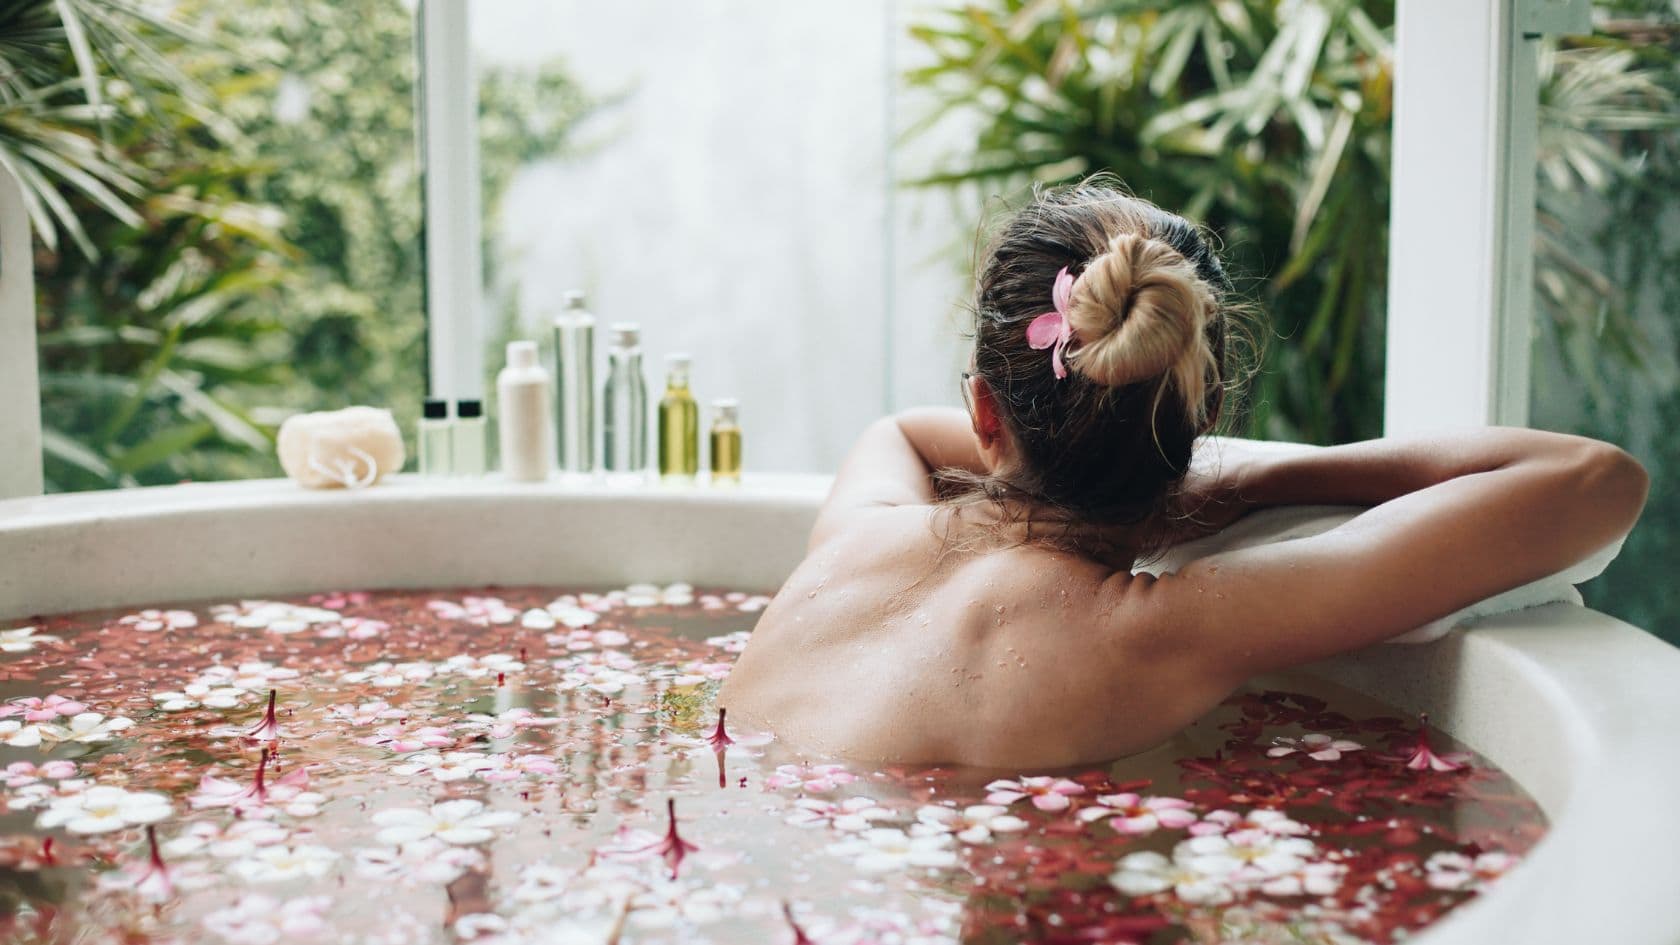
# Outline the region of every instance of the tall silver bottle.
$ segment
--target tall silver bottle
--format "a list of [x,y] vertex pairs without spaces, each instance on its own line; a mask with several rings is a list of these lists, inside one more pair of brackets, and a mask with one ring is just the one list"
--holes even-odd
[[603,393],[604,466],[607,471],[618,474],[644,474],[648,468],[648,392],[642,366],[642,354],[639,344],[639,326],[633,323],[613,324],[608,357],[608,374]]
[[597,468],[596,453],[594,389],[594,317],[588,312],[586,295],[578,290],[565,294],[564,309],[553,321],[556,369],[556,437],[559,465],[564,472],[591,474]]

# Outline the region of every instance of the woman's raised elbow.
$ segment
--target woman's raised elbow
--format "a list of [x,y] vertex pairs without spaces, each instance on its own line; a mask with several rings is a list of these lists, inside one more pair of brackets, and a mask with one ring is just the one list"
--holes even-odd
[[1596,441],[1586,441],[1577,458],[1576,480],[1583,495],[1610,516],[1614,517],[1619,530],[1629,529],[1637,519],[1644,506],[1649,489],[1649,476],[1643,465],[1628,452],[1612,444]]

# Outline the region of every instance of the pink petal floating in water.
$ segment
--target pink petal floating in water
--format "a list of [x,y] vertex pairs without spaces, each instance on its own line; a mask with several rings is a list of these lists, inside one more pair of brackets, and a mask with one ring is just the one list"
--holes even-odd
[[1066,795],[1055,793],[1033,795],[1033,805],[1038,809],[1049,812],[1065,811],[1072,803]]
[[668,829],[664,838],[656,844],[643,848],[644,851],[653,850],[664,858],[671,871],[672,880],[676,878],[683,859],[690,853],[697,851],[698,847],[684,840],[680,835],[674,808],[675,798],[667,798]]
[[713,732],[707,737],[707,741],[715,751],[722,751],[734,743],[734,739],[729,736],[725,727],[727,709],[720,707],[717,725]]
[[1418,737],[1413,752],[1405,761],[1405,766],[1412,770],[1432,770],[1438,772],[1448,772],[1458,770],[1466,766],[1470,758],[1468,753],[1458,752],[1436,754],[1431,747],[1427,729],[1428,721],[1427,713],[1420,713]]
[[277,690],[271,689],[269,695],[267,706],[263,720],[244,735],[247,740],[263,742],[277,742],[281,733],[277,722],[276,709]]

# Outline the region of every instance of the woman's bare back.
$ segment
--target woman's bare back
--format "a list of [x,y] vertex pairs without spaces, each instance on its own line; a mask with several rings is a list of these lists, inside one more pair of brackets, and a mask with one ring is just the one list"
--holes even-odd
[[[733,716],[765,726],[785,741],[814,753],[878,761],[1037,768],[1110,759],[1162,743],[1250,676],[1305,663],[1391,638],[1487,596],[1560,570],[1628,531],[1643,504],[1648,479],[1637,463],[1615,447],[1573,437],[1523,430],[1489,429],[1316,449],[1227,440],[1206,443],[1218,473],[1190,486],[1208,495],[1229,495],[1236,514],[1244,507],[1302,503],[1364,504],[1375,508],[1320,536],[1208,556],[1157,580],[1039,545],[990,542],[991,550],[967,550],[942,527],[954,509],[937,503],[929,476],[943,464],[982,467],[965,417],[927,409],[879,421],[862,435],[817,519],[809,554],[768,607],[719,699]],[[980,522],[967,536],[997,533]]]
[[719,699],[733,714],[776,731],[784,740],[817,753],[904,763],[959,762],[990,767],[1053,766],[1118,757],[1157,744],[1212,706],[1224,693],[1218,685],[1197,684],[1155,644],[1169,628],[1154,625],[1159,607],[1128,607],[1135,586],[1155,583],[1148,577],[1133,578],[1072,554],[1030,544],[979,551],[953,549],[932,525],[934,506],[908,505],[868,511],[812,551],[767,609]]

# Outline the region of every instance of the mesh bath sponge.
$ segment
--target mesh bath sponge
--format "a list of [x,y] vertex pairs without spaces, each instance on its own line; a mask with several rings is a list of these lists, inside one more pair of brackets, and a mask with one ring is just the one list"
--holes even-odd
[[401,469],[405,456],[401,435],[390,411],[357,405],[339,410],[294,415],[283,422],[279,430],[277,446],[281,465],[288,476],[306,488],[361,488],[374,484],[383,476]]

